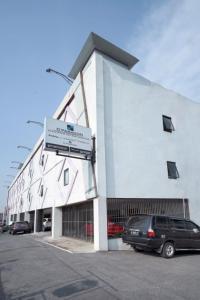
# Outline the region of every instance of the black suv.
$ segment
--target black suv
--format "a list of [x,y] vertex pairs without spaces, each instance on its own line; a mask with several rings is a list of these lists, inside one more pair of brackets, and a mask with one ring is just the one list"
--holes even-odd
[[153,250],[159,253],[166,258],[171,258],[174,254],[176,250],[200,250],[200,227],[193,222],[189,220],[174,217],[155,215],[136,215],[129,218],[128,222],[126,223],[124,232],[122,238],[124,243],[131,245],[136,251],[147,250]]

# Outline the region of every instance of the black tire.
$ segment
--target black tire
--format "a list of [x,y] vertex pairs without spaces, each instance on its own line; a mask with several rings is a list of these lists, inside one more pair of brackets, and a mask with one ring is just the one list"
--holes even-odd
[[166,242],[163,247],[162,251],[161,256],[168,259],[173,257],[175,253],[175,249],[174,244],[170,242]]
[[135,251],[136,252],[140,252],[145,251],[143,249],[139,248],[136,246],[132,246]]

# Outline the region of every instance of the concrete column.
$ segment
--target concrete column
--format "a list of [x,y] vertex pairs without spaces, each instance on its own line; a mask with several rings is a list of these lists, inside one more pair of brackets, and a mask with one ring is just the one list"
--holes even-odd
[[94,249],[96,250],[107,251],[108,249],[107,227],[107,203],[106,198],[100,197],[93,200],[94,210]]
[[60,237],[61,235],[62,237],[62,208],[58,207],[52,207],[52,238],[55,239]]
[[103,79],[104,69],[103,57],[100,53],[95,53],[96,73],[96,147],[97,151],[95,168],[97,188],[98,197],[93,200],[94,210],[94,249],[99,250],[108,251],[107,224],[107,188],[106,175],[107,177],[106,168],[106,147],[105,149],[106,140],[105,133],[107,129],[105,126],[105,104],[104,77]]
[[35,211],[34,218],[34,233],[40,232],[39,231],[38,227],[39,215],[39,210],[36,209]]
[[28,222],[30,222],[30,216],[29,212],[25,212],[25,215],[24,220]]

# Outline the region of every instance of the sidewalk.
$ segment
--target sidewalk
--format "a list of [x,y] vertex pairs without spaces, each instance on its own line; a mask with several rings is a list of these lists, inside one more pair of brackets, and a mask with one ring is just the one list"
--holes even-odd
[[94,247],[93,243],[85,242],[87,241],[79,240],[74,238],[66,237],[63,236],[58,238],[59,239],[53,239],[51,236],[51,232],[39,232],[37,233],[31,234],[31,237],[41,242],[49,244],[63,249],[71,253],[95,253]]

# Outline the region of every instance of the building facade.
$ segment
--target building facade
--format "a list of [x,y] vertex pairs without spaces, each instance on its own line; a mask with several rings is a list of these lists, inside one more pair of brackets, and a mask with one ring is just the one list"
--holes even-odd
[[126,219],[131,215],[139,213],[152,213],[167,214],[190,218],[200,223],[199,207],[200,187],[199,171],[200,167],[200,143],[198,132],[200,125],[200,105],[176,93],[146,79],[129,70],[139,61],[133,56],[91,32],[69,75],[74,81],[68,92],[54,114],[53,118],[91,128],[95,141],[96,159],[95,164],[89,161],[60,156],[44,150],[43,134],[40,138],[9,188],[8,193],[8,202],[9,220],[26,220],[32,223],[35,232],[42,230],[42,220],[46,215],[52,219],[52,234],[54,238],[64,235],[87,240],[93,242],[95,250],[109,250],[109,239],[117,236]]

